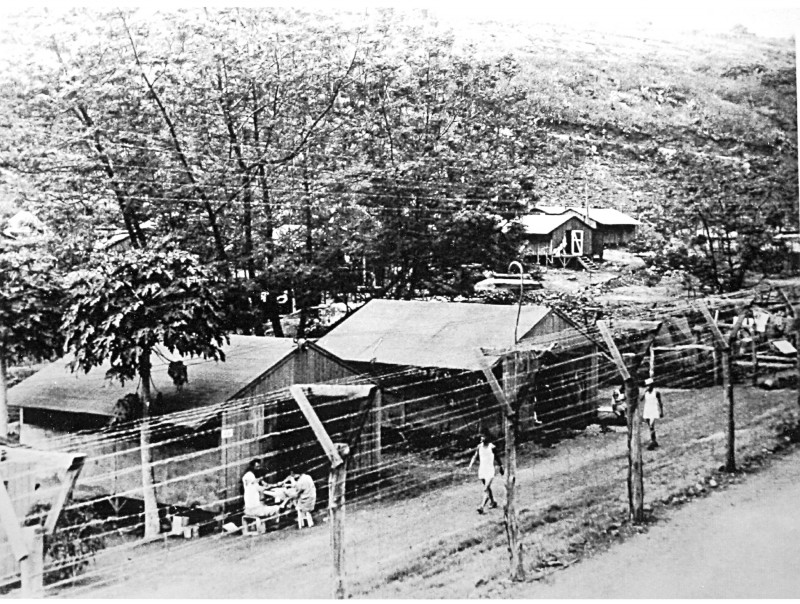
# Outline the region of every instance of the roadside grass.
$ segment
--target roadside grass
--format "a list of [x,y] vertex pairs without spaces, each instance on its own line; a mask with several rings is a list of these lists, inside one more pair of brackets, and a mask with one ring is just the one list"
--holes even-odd
[[[769,463],[769,456],[795,447],[798,416],[795,391],[769,391],[737,386],[737,473],[729,474],[721,470],[725,455],[725,415],[721,388],[664,391],[668,417],[659,428],[660,449],[644,452],[646,522],[636,526],[628,520],[626,481],[627,468],[625,433],[587,431],[544,451],[529,443],[519,453],[520,525],[523,533],[524,561],[528,581],[535,581],[606,549],[636,533],[646,532],[650,524],[667,520],[671,508],[678,507],[743,480]],[[357,595],[367,597],[409,597],[442,598],[465,597],[502,597],[504,586],[508,585],[508,557],[502,519],[466,534],[457,535],[434,542],[412,564],[392,570],[380,581],[371,581]]]
[[[646,523],[638,526],[628,522],[626,436],[624,431],[601,432],[596,426],[580,432],[567,432],[567,438],[548,448],[529,442],[520,447],[517,478],[520,523],[523,531],[524,561],[528,581],[536,581],[608,548],[668,518],[671,510],[741,480],[767,463],[773,454],[796,448],[798,414],[795,390],[765,391],[737,386],[737,459],[742,471],[731,475],[719,471],[725,456],[725,419],[722,389],[664,390],[667,418],[659,427],[660,449],[644,452]],[[444,460],[416,453],[397,460],[403,474],[411,477],[390,485],[376,500],[372,494],[348,502],[347,593],[356,598],[436,598],[501,597],[510,586],[502,508],[478,517],[472,503],[480,496],[473,472],[467,472],[462,454]],[[179,594],[183,597],[208,597],[221,592],[219,586],[234,580],[236,586],[225,592],[229,597],[255,597],[262,592],[284,597],[315,597],[328,592],[330,577],[329,538],[322,515],[319,529],[307,532],[277,531],[255,540],[216,535],[202,539],[105,550],[94,569],[96,586],[85,585],[89,593],[145,596]],[[257,581],[246,581],[254,567],[266,569]],[[501,478],[496,491],[500,504],[505,500]],[[199,565],[205,567],[202,575],[193,575]],[[302,585],[290,579],[302,575]],[[62,595],[76,592],[65,588]]]

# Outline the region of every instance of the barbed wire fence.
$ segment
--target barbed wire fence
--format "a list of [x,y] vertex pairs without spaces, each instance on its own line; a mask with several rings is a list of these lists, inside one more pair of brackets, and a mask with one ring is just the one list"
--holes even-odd
[[[682,476],[678,483],[695,483],[719,463],[762,446],[765,420],[777,421],[793,402],[786,392],[749,396],[752,407],[734,407],[728,393],[744,389],[743,371],[758,372],[750,351],[734,337],[728,340],[730,361],[724,361],[715,329],[730,335],[739,317],[742,328],[748,308],[791,315],[798,295],[767,296],[764,289],[676,305],[662,312],[642,313],[639,319],[608,321],[605,327],[618,356],[596,325],[578,328],[505,351],[488,351],[497,383],[516,404],[513,448],[519,468],[507,490],[516,494],[516,510],[507,510],[502,524],[511,543],[506,543],[496,521],[464,522],[466,512],[475,510],[465,499],[480,494],[465,468],[480,431],[490,430],[498,444],[507,444],[509,412],[480,371],[388,367],[337,384],[378,385],[383,393],[380,408],[371,408],[348,464],[344,583],[347,592],[401,580],[419,559],[457,558],[485,539],[501,567],[507,564],[500,552],[507,547],[513,577],[518,578],[573,550],[572,535],[553,535],[561,525],[549,518],[592,512],[612,523],[644,521],[645,509],[660,498],[672,496],[658,477]],[[139,422],[129,422],[99,433],[81,432],[50,440],[52,450],[86,452],[87,462],[64,514],[82,519],[76,524],[60,523],[53,538],[68,537],[76,546],[76,556],[44,559],[47,593],[87,594],[125,584],[133,575],[148,576],[165,566],[165,554],[184,561],[236,558],[251,540],[235,538],[219,529],[241,515],[240,477],[251,458],[261,458],[272,480],[298,465],[317,483],[320,507],[328,504],[327,474],[330,464],[287,388],[268,394],[149,419],[157,490],[165,531],[157,542],[143,545]],[[641,424],[638,395],[629,399],[627,429],[587,430],[598,424],[597,409],[622,378],[629,392],[652,375],[659,389],[683,388],[687,394],[676,393],[667,416],[685,417],[683,441],[670,444],[637,465],[635,428]],[[357,401],[334,397],[311,397],[314,408],[335,441],[357,421],[362,410]],[[296,570],[297,559],[280,555],[277,562],[259,570],[257,582],[281,584]],[[201,539],[175,539],[169,533],[170,520],[181,513],[193,517]],[[330,549],[316,537],[308,545],[323,577],[330,568]],[[761,346],[778,337],[797,340],[796,325],[785,322],[782,335],[761,334]],[[48,485],[18,496],[17,505],[48,498]],[[30,482],[37,470],[22,468],[5,480]],[[263,550],[287,551],[287,542],[264,539]],[[18,569],[5,566],[1,584],[16,582]],[[658,343],[668,330],[684,335],[682,340]],[[631,496],[632,481],[641,480],[641,497]],[[101,539],[106,547],[94,551],[88,542]],[[583,510],[575,510],[569,499],[588,503]],[[551,548],[551,536],[568,545]],[[709,325],[701,304],[715,317]],[[723,362],[731,368],[725,384]],[[588,431],[593,438],[574,438]]]

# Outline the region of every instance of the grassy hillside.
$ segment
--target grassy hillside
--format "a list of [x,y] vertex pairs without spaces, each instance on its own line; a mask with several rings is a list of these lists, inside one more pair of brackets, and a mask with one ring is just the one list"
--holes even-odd
[[[539,194],[544,202],[583,203],[586,191],[592,203],[610,205],[638,213],[664,201],[666,183],[654,177],[651,161],[655,154],[688,149],[695,153],[745,159],[751,156],[784,154],[788,161],[796,163],[797,122],[794,41],[790,39],[767,39],[750,34],[741,27],[727,34],[657,32],[655,28],[619,33],[573,28],[567,26],[487,23],[467,34],[489,52],[512,52],[521,61],[549,142],[539,169]],[[792,181],[785,185],[796,191],[796,170]]]
[[[267,290],[314,290],[351,292],[354,284],[341,276],[364,268],[357,258],[368,258],[378,273],[394,275],[380,295],[394,297],[463,292],[465,280],[455,277],[465,264],[497,270],[519,254],[519,231],[504,231],[497,221],[517,215],[524,203],[613,205],[645,221],[645,240],[657,251],[677,242],[659,261],[666,267],[690,272],[716,292],[739,289],[747,277],[785,272],[777,232],[797,227],[797,125],[794,41],[757,37],[740,26],[723,35],[620,22],[619,27],[594,26],[580,14],[567,26],[528,21],[478,22],[439,18],[426,11],[373,10],[345,13],[267,10],[131,12],[134,37],[116,11],[30,12],[6,23],[0,107],[10,126],[0,129],[0,191],[18,207],[35,210],[60,235],[55,254],[78,263],[91,252],[91,232],[126,226],[134,239],[168,237],[204,259],[216,258],[229,274],[246,274]],[[302,225],[295,240],[278,241],[277,228]],[[325,277],[307,279],[311,266]],[[153,225],[146,238],[141,224]]]

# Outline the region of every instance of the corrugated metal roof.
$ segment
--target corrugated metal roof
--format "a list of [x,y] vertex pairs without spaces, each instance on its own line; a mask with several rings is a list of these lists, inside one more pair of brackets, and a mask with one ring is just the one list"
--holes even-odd
[[[296,346],[292,339],[252,336],[230,335],[230,344],[222,347],[226,356],[226,362],[217,362],[200,358],[183,358],[163,350],[166,360],[157,354],[152,355],[153,397],[158,392],[162,393],[165,412],[185,411],[228,400],[292,352]],[[112,417],[116,401],[126,394],[136,392],[137,380],[127,381],[123,387],[118,381],[105,379],[108,363],[85,374],[79,370],[72,374],[67,366],[72,357],[62,357],[7,391],[10,405],[24,408],[33,408],[82,413]],[[179,392],[167,373],[169,360],[183,360],[187,367],[188,381]]]
[[551,206],[537,205],[532,209],[538,210],[546,214],[561,214],[563,213],[568,209],[564,206]]
[[[346,361],[379,363],[392,365],[476,370],[480,369],[476,354],[477,347],[500,348],[513,345],[517,306],[464,303],[383,300],[375,299],[367,303],[316,343]],[[523,306],[520,317],[519,330],[520,339],[552,311],[544,306]]]
[[596,228],[596,224],[586,220],[584,216],[571,212],[553,215],[547,214],[539,214],[527,215],[520,218],[520,222],[524,229],[526,234],[535,235],[547,235],[571,219],[576,218],[591,228]]
[[[600,224],[608,226],[633,226],[641,224],[639,221],[616,209],[612,208],[593,208],[589,207],[589,218]],[[577,212],[582,212],[581,208],[569,208]]]
[[[600,224],[608,226],[633,226],[641,224],[641,222],[614,208],[603,208],[589,207],[589,218]],[[560,215],[566,212],[571,211],[586,217],[586,208],[577,206],[568,207],[560,206],[540,206],[536,205],[534,209],[542,212],[548,215]]]

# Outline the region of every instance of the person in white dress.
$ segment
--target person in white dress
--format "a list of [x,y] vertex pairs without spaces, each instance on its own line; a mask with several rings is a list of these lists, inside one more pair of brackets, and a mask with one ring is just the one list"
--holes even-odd
[[263,489],[259,483],[257,476],[260,472],[260,461],[255,459],[250,462],[247,470],[242,478],[244,494],[244,514],[247,516],[255,516],[265,518],[276,516],[280,510],[280,506],[276,505],[267,505],[262,502],[261,497]]
[[495,463],[499,466],[500,474],[504,474],[499,455],[496,451],[495,445],[491,443],[487,433],[482,433],[480,437],[480,442],[469,464],[470,470],[477,459],[479,463],[478,470],[478,476],[483,486],[483,496],[481,506],[477,509],[478,513],[483,514],[487,503],[492,508],[497,508],[497,503],[494,498],[491,487],[493,479],[495,475]]
[[656,431],[655,429],[656,421],[664,417],[661,393],[656,390],[654,386],[654,381],[651,377],[645,380],[646,391],[642,397],[643,403],[643,418],[648,424],[650,432],[650,442],[648,446],[648,450],[653,450],[659,446],[656,437]]
[[294,469],[292,469],[282,485],[293,490],[295,494],[294,499],[295,508],[297,513],[298,528],[302,529],[304,523],[309,527],[314,527],[314,522],[312,514],[316,504],[316,489],[313,479],[307,474],[301,473]]

